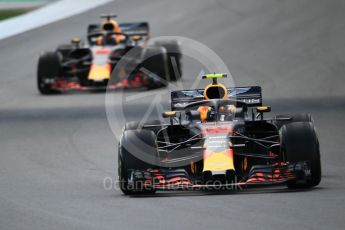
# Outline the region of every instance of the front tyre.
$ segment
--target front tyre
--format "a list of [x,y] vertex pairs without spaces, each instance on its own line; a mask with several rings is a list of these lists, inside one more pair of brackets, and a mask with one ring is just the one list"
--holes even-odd
[[144,128],[142,127],[146,125],[153,126],[158,126],[162,125],[162,122],[159,120],[149,120],[151,121],[142,122],[144,123],[135,121],[127,122],[124,127],[124,130],[138,130]]
[[311,122],[295,122],[283,126],[280,131],[281,145],[281,151],[284,161],[293,163],[303,161],[309,162],[311,176],[303,181],[297,180],[289,181],[287,185],[290,188],[308,188],[316,186],[320,183],[321,179],[321,165],[319,143],[317,135],[314,127]]
[[138,170],[143,171],[151,169],[155,166],[146,162],[151,162],[157,159],[158,154],[156,144],[156,135],[152,131],[148,130],[126,130],[123,134],[119,144],[118,161],[118,173],[120,188],[122,192],[126,195],[130,195],[151,194],[155,193],[155,189],[143,186],[134,188],[129,184],[129,170]]
[[289,124],[295,122],[309,122],[313,123],[313,119],[310,113],[300,113],[298,114],[292,114],[278,115],[276,116],[276,120],[273,121],[273,125],[274,123],[279,130],[283,125]]
[[58,77],[60,70],[60,59],[57,53],[55,52],[47,52],[40,56],[39,58],[37,72],[37,86],[40,93],[44,95],[51,94],[55,94],[60,92],[52,88],[53,83],[55,78]]

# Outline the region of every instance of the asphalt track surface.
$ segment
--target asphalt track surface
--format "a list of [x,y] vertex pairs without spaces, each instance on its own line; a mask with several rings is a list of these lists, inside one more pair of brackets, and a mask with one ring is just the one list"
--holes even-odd
[[[68,19],[4,40],[0,44],[0,229],[179,229],[344,229],[345,219],[344,154],[345,72],[345,2],[341,0],[242,1],[141,1],[116,1],[116,2]],[[84,36],[87,22],[93,22],[102,12],[118,12],[121,21],[147,20],[152,24],[152,36],[169,35],[185,36],[200,41],[215,51],[227,64],[237,85],[262,85],[266,104],[272,105],[273,113],[306,112],[312,113],[318,130],[322,154],[323,178],[321,184],[313,190],[291,191],[283,187],[228,193],[160,193],[152,197],[126,197],[116,190],[106,191],[103,186],[103,178],[116,176],[117,141],[109,127],[105,111],[105,93],[87,93],[50,96],[41,96],[37,93],[35,82],[37,57],[44,50],[48,50],[76,35]],[[141,110],[150,105],[149,99],[126,105],[129,120],[141,119]],[[200,70],[187,58],[184,67],[184,85],[191,83]],[[130,91],[125,95],[137,95],[143,92]]]

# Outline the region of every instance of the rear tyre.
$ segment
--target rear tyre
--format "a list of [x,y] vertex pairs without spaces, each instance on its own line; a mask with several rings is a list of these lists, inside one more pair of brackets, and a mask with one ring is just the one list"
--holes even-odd
[[152,89],[167,86],[168,82],[169,75],[167,61],[167,53],[165,48],[161,47],[147,47],[147,48],[143,50],[143,61],[141,65],[142,71],[147,76],[152,80],[150,85],[147,86],[148,89]]
[[171,81],[175,81],[181,79],[182,75],[182,68],[181,61],[182,55],[180,47],[177,41],[173,40],[169,40],[171,41],[159,41],[154,44],[165,48],[167,52],[169,76]]
[[51,94],[55,94],[60,92],[52,88],[52,84],[53,84],[55,78],[59,76],[60,70],[60,59],[59,55],[55,52],[47,52],[39,57],[37,73],[37,86],[40,93],[44,95]]
[[[152,131],[148,130],[128,130],[124,132],[119,144],[118,161],[118,173],[121,191],[126,195],[152,194],[156,192],[153,188],[149,188],[142,186],[138,188],[134,189],[129,186],[128,180],[129,174],[129,170],[139,170],[144,171],[148,169],[152,169],[154,166],[151,164],[144,161],[140,159],[147,159],[148,162],[156,161],[158,154],[156,144],[156,136]],[[135,155],[131,154],[135,151]]]
[[282,156],[284,161],[291,162],[307,161],[310,165],[311,175],[310,179],[307,179],[301,182],[295,180],[291,181],[287,184],[289,188],[308,188],[316,186],[320,183],[321,179],[321,165],[319,145],[318,138],[314,127],[311,122],[295,122],[283,126],[280,131],[281,145],[281,150]]

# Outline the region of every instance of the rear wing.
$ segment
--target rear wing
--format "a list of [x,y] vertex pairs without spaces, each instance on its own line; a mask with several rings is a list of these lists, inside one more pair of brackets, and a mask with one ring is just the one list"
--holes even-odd
[[147,38],[148,39],[150,35],[149,24],[148,22],[136,22],[132,23],[120,23],[119,25],[123,33],[124,33],[130,36],[135,35],[137,35],[146,36]]
[[[249,106],[262,106],[262,91],[260,86],[250,86],[248,87],[233,87],[227,88],[228,94],[229,99],[240,101],[245,103]],[[181,110],[186,105],[190,103],[199,101],[204,100],[204,89],[196,89],[192,90],[171,91],[171,110]]]
[[[149,38],[150,34],[149,27],[149,23],[147,22],[135,22],[131,23],[120,23],[119,25],[121,29],[122,32],[130,36],[139,35],[147,37],[147,39]],[[88,34],[96,32],[100,32],[100,24],[90,24],[88,27],[87,32]]]

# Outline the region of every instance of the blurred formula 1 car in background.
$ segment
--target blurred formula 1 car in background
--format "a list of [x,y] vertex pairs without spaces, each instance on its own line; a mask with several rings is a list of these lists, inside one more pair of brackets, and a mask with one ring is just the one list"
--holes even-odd
[[[71,40],[71,44],[61,45],[54,51],[43,53],[40,57],[38,63],[37,78],[38,90],[43,94],[51,94],[69,90],[105,89],[110,80],[110,88],[130,88],[145,87],[149,89],[166,86],[169,81],[174,81],[180,79],[181,75],[181,60],[182,56],[178,42],[173,40],[165,41],[157,41],[148,46],[147,43],[150,36],[148,22],[130,23],[119,23],[114,20],[115,15],[106,15],[101,17],[103,21],[99,24],[95,24],[89,25],[87,35],[88,45],[82,44],[80,38],[75,38]],[[126,65],[121,67],[115,73],[111,73],[124,55],[125,55],[135,47],[135,52],[131,55],[127,55]]]
[[319,142],[310,114],[282,115],[271,118],[264,118],[264,113],[271,111],[270,106],[262,106],[261,86],[227,88],[217,82],[217,78],[225,77],[223,74],[210,74],[203,77],[214,81],[204,89],[198,89],[175,91],[171,92],[171,111],[163,112],[163,117],[170,118],[169,122],[163,122],[159,120],[143,122],[130,122],[126,124],[119,144],[118,161],[118,172],[121,189],[125,195],[133,194],[152,193],[158,190],[173,190],[218,189],[222,188],[241,189],[248,187],[286,184],[290,188],[308,188],[318,185],[321,179],[321,168]]

